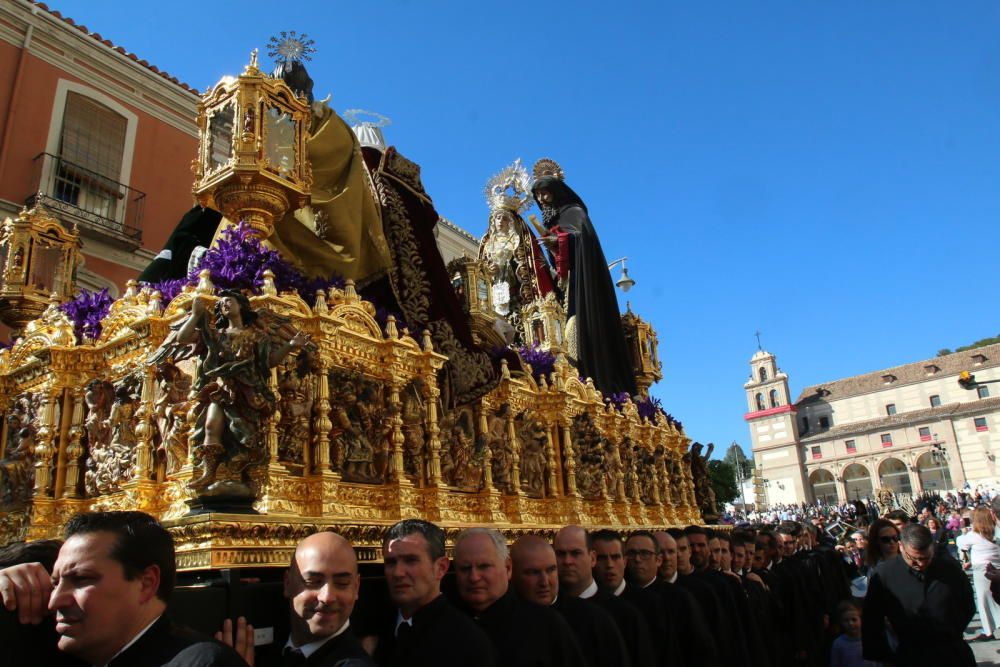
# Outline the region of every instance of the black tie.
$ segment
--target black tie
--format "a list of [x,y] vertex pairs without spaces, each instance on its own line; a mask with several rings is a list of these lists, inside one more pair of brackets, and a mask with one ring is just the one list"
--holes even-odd
[[286,647],[283,653],[281,664],[281,667],[300,667],[305,664],[306,660],[305,656],[299,648],[291,647]]
[[396,632],[397,645],[406,645],[411,639],[413,629],[411,625],[404,621],[398,625]]

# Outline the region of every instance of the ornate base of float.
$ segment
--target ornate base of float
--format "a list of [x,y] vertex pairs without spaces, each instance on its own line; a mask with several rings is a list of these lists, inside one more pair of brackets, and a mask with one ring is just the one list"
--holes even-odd
[[351,285],[322,294],[312,308],[294,295],[277,295],[269,281],[252,307],[274,312],[313,336],[318,363],[300,371],[294,357],[271,371],[269,386],[276,399],[275,411],[259,425],[265,460],[244,475],[242,493],[227,493],[221,480],[196,493],[189,485],[201,476],[190,366],[146,363],[187,311],[195,294],[214,299],[212,284],[206,280],[162,308],[157,294],[131,288],[105,318],[100,340],[76,345],[67,317],[51,306],[10,351],[0,352],[0,400],[7,405],[0,461],[0,545],[13,540],[59,537],[69,516],[84,510],[141,510],[158,516],[174,532],[181,569],[286,566],[296,541],[315,530],[334,529],[353,541],[363,560],[379,561],[383,529],[402,518],[422,517],[444,526],[451,540],[465,526],[495,526],[513,539],[526,532],[548,535],[568,523],[631,530],[701,522],[687,454],[689,440],[667,420],[646,421],[629,401],[620,410],[606,403],[590,382],[581,382],[563,360],[547,379],[509,372],[505,364],[497,387],[473,404],[449,409],[439,401],[438,372],[447,358],[433,350],[429,333],[419,343],[389,321],[383,332],[373,318],[374,307],[357,296]]
[[245,567],[286,567],[297,541],[318,530],[333,530],[347,537],[355,546],[362,561],[380,562],[383,531],[401,518],[424,517],[444,527],[450,544],[462,528],[488,525],[502,530],[512,541],[526,532],[551,537],[561,526],[572,524],[628,530],[667,527],[676,523],[698,522],[700,517],[689,506],[644,506],[640,503],[570,497],[539,499],[521,495],[507,496],[495,492],[463,493],[447,487],[417,488],[408,483],[377,486],[346,483],[321,476],[297,477],[284,473],[271,480],[269,500],[270,506],[287,508],[289,512],[257,513],[227,513],[199,507],[182,481],[172,479],[163,484],[133,484],[125,490],[97,499],[35,499],[27,512],[6,514],[0,527],[6,539],[19,536],[30,540],[60,537],[62,527],[72,514],[90,509],[141,509],[160,516],[175,538],[179,570]]

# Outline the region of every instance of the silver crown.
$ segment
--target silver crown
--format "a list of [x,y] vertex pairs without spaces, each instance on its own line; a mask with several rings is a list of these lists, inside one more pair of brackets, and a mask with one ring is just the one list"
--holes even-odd
[[288,65],[295,61],[301,62],[311,60],[311,54],[317,52],[314,47],[315,41],[307,37],[305,33],[298,35],[295,30],[287,32],[280,31],[280,37],[272,36],[268,43],[268,55],[276,61],[279,57]]
[[488,204],[491,210],[505,209],[519,214],[530,208],[532,201],[530,194],[530,186],[531,180],[526,169],[518,158],[514,163],[506,167],[487,182],[484,192]]

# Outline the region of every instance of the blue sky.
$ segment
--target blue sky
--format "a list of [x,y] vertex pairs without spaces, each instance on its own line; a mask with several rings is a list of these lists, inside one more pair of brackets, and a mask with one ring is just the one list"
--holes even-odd
[[422,166],[424,182],[440,213],[477,235],[485,231],[488,210],[481,194],[486,179],[519,156],[528,164],[545,155],[562,163],[568,182],[586,201],[609,259],[627,255],[636,286],[627,297],[658,331],[665,378],[653,391],[696,441],[749,445],[744,390],[757,329],[790,378],[793,397],[804,386],[921,359],[999,332],[996,257],[1000,186],[1000,4],[995,2],[841,1],[591,2],[505,3],[432,0],[274,3],[172,1],[155,10],[145,3],[54,0],[49,5],[201,90],[243,67],[250,51],[281,30],[298,30],[315,39],[318,52],[309,66],[319,98],[331,93],[334,109],[365,108],[393,118],[386,139]]

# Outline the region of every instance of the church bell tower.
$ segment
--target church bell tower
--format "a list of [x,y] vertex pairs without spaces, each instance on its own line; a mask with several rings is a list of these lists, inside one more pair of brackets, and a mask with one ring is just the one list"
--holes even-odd
[[759,492],[767,505],[795,503],[806,500],[802,454],[798,443],[799,437],[796,416],[796,408],[791,402],[787,375],[777,366],[776,357],[760,347],[750,360],[751,375],[744,385],[749,409],[744,417],[749,427]]

